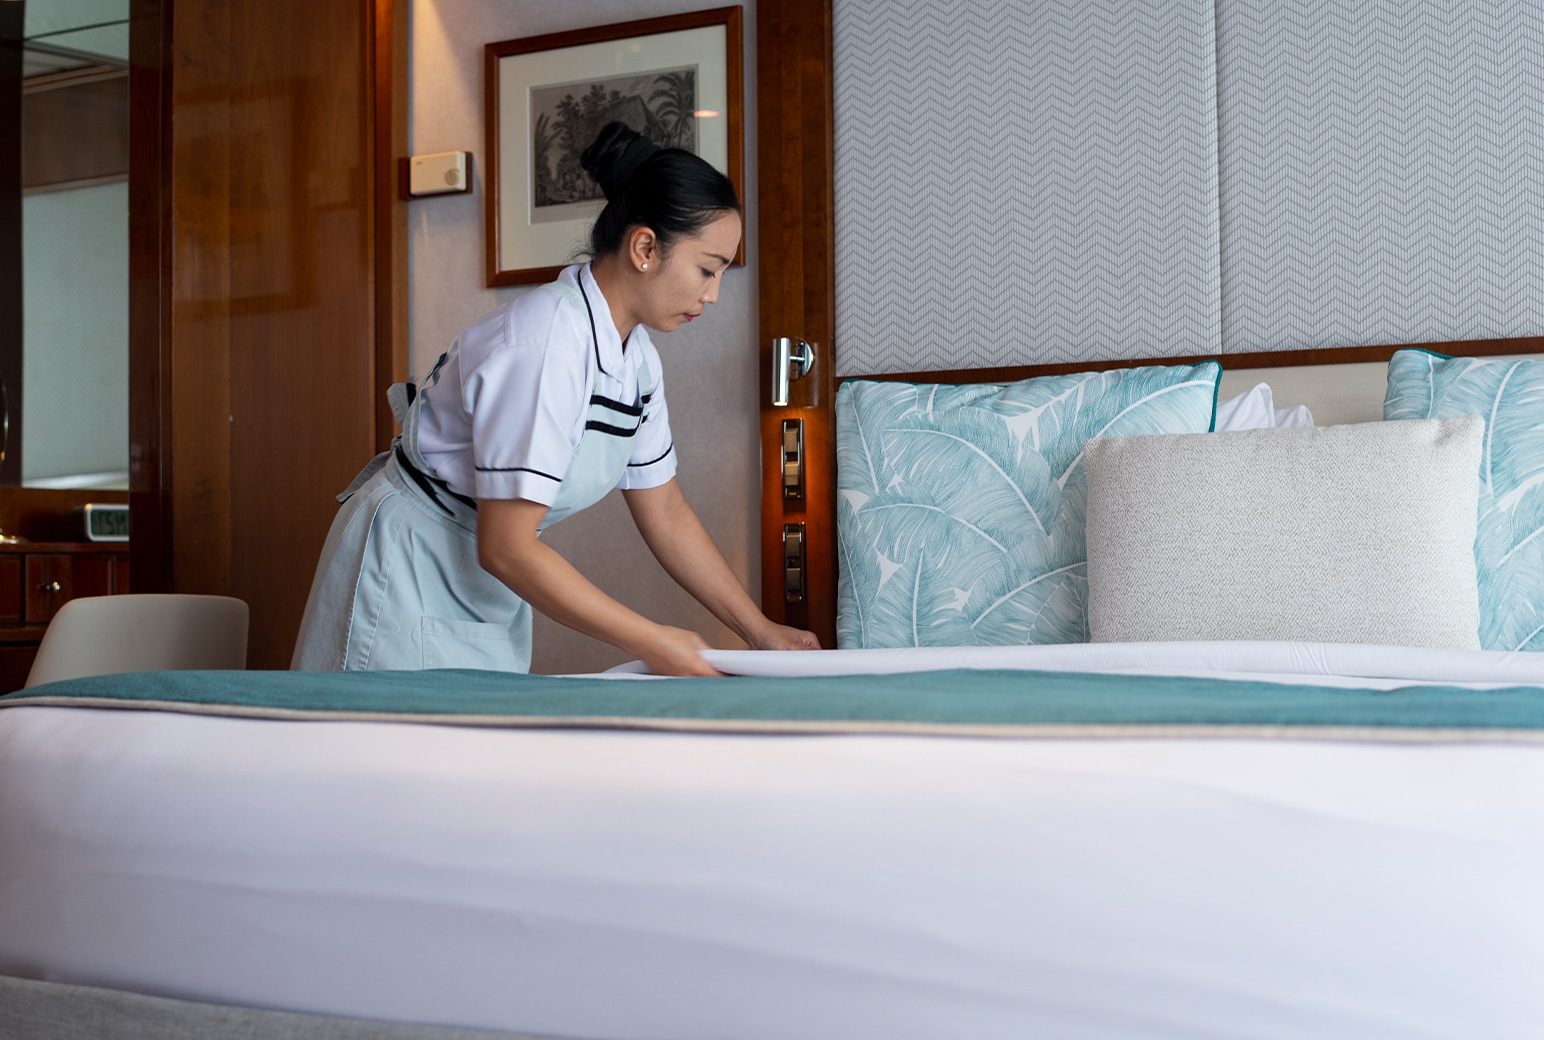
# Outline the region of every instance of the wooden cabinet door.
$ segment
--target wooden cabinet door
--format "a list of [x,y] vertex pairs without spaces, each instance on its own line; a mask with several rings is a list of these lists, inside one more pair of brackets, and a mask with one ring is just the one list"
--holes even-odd
[[23,559],[19,555],[0,556],[0,625],[21,625],[24,619],[23,610]]
[[25,615],[27,624],[47,624],[67,600],[77,597],[109,595],[113,592],[113,557],[108,555],[37,554],[27,556],[25,564]]

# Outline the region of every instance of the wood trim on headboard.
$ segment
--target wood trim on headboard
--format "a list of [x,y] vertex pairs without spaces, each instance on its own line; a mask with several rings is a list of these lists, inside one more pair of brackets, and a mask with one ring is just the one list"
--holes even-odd
[[974,369],[966,369],[842,376],[836,381],[861,380],[949,384],[982,383],[1006,383],[1034,377],[1145,366],[1194,364],[1206,360],[1217,360],[1228,370],[1387,362],[1395,352],[1404,349],[1423,349],[1452,356],[1475,357],[1544,353],[1544,337],[1517,337],[1498,339],[1335,348],[1306,349],[1176,357],[1128,359]]

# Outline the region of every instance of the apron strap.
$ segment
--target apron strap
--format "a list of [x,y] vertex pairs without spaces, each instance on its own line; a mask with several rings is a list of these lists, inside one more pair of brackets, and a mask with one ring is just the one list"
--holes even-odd
[[587,309],[587,303],[582,290],[577,283],[569,282],[561,278],[545,284],[541,287],[551,289],[570,302],[576,309],[583,310]]
[[335,496],[337,501],[341,503],[346,501],[362,486],[382,469],[391,455],[391,451],[386,451],[377,455],[365,466],[344,491]]
[[417,395],[417,386],[412,383],[397,383],[390,386],[387,392],[387,399],[393,415],[398,425],[405,427],[409,409]]
[[[345,489],[335,497],[340,503],[344,502],[384,467],[395,450],[399,456],[399,460],[420,481],[423,476],[401,458],[400,437],[394,440],[394,448],[377,455],[362,469]],[[400,383],[389,386],[387,393],[387,399],[394,417],[399,426],[406,428],[411,405],[417,396],[417,386],[412,383]],[[436,504],[445,507],[435,498]]]
[[640,405],[647,405],[653,394],[654,384],[652,373],[647,361],[647,354],[640,351],[638,375],[638,389]]
[[415,466],[402,446],[399,440],[393,449],[399,466],[404,472],[425,494],[438,507],[449,515],[454,515],[452,510],[440,499],[439,491],[472,509],[478,509],[476,500],[455,492],[444,481],[425,472]]

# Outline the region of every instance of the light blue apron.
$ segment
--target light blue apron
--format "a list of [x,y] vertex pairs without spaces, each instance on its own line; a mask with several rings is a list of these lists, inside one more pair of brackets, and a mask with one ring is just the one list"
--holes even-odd
[[[407,383],[392,386],[388,398],[403,431],[390,450],[374,458],[338,498],[345,503],[330,529],[306,607],[291,667],[297,671],[468,668],[528,672],[532,649],[532,608],[478,563],[475,504],[434,478],[419,449],[418,426],[422,400]],[[596,503],[620,482],[631,455],[633,439],[593,428],[598,424],[615,430],[619,414],[604,405],[591,402],[585,430],[565,472],[556,497],[540,525],[541,530]],[[645,359],[640,365],[636,406],[641,422],[643,403],[652,392],[653,380]],[[547,286],[583,307],[582,290],[576,285],[556,283]]]

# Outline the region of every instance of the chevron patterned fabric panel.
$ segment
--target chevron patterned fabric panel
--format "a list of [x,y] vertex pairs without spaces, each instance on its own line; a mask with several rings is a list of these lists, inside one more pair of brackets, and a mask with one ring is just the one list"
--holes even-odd
[[836,267],[836,370],[842,375],[1217,353],[1220,349],[1221,281],[1218,265],[1216,70],[1213,0],[1144,3],[1102,0],[963,0],[946,4],[897,0],[834,0]]
[[1229,352],[1536,335],[1544,333],[1544,94],[1544,8],[1535,0],[1470,0],[1412,4],[1404,0],[1218,0],[1218,49],[1224,345]]

